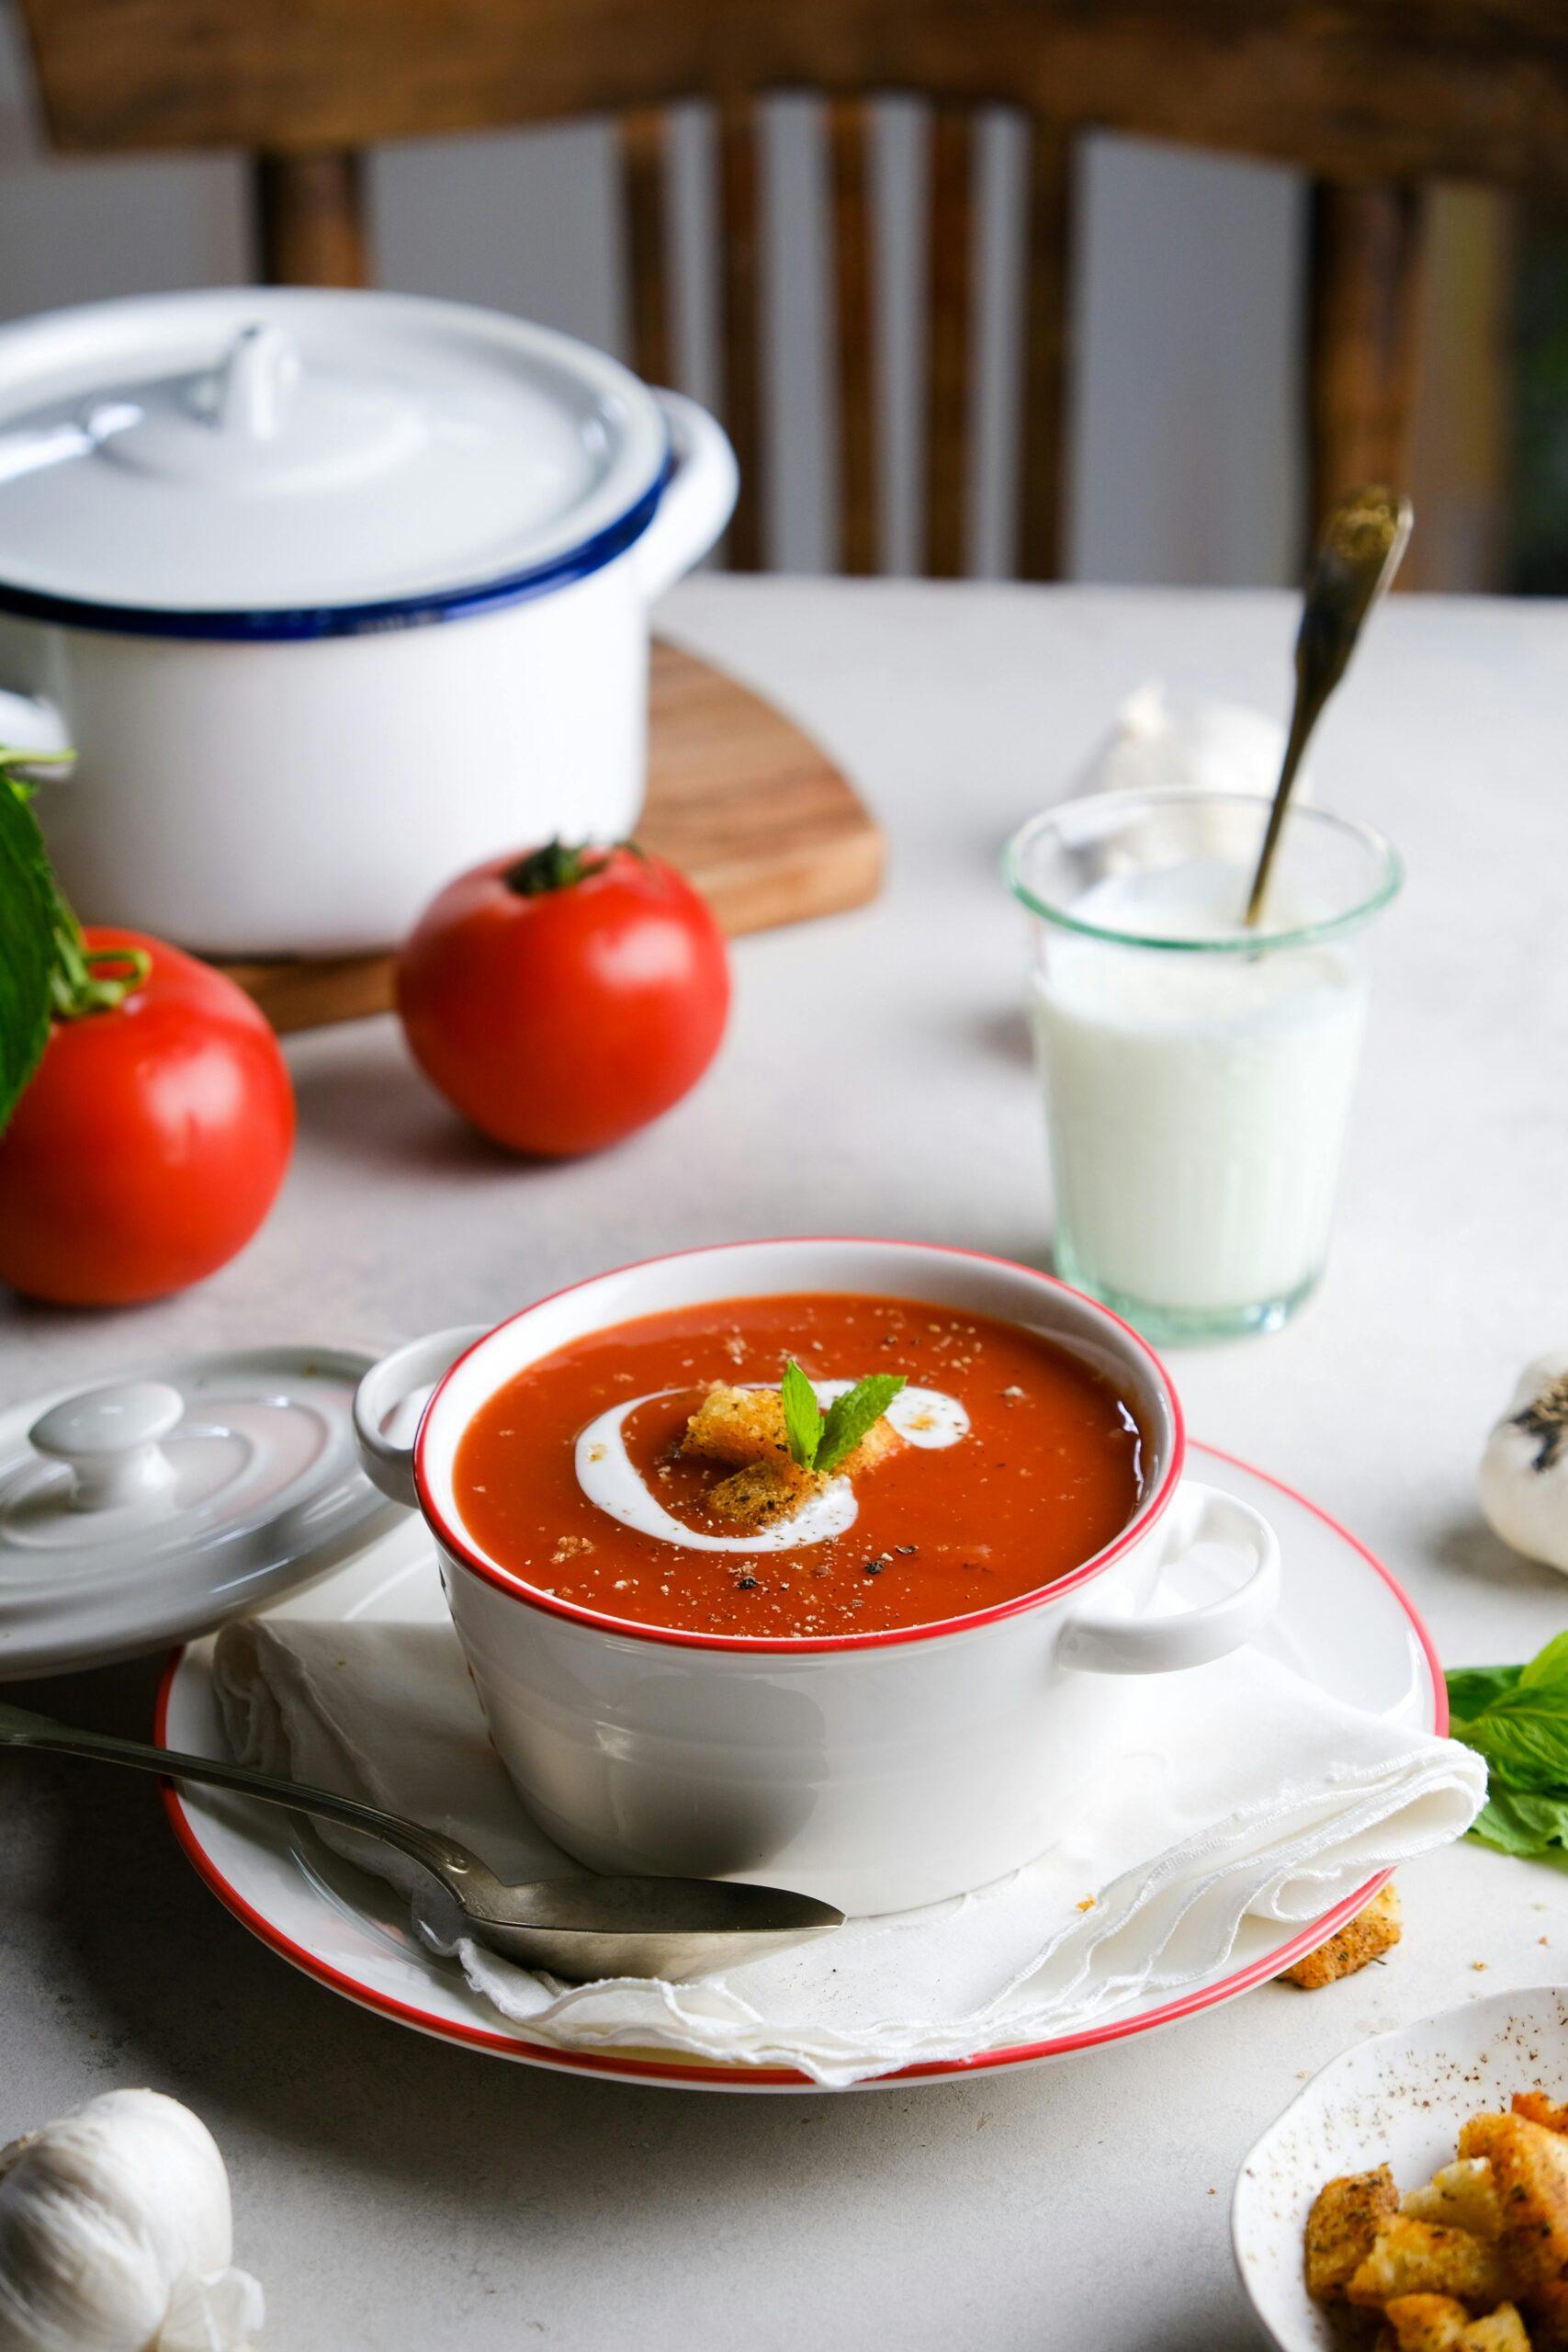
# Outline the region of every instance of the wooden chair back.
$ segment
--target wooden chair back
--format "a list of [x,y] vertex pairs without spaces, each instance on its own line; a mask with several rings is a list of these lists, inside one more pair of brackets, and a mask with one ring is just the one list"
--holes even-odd
[[22,0],[51,138],[66,153],[238,145],[255,155],[259,266],[272,282],[358,286],[373,274],[361,156],[382,142],[611,113],[617,118],[636,368],[654,382],[671,378],[667,108],[700,97],[716,105],[725,418],[741,461],[743,493],[727,546],[740,569],[761,562],[763,468],[760,99],[806,90],[825,97],[831,175],[840,564],[851,572],[877,569],[880,436],[873,317],[875,276],[868,151],[873,97],[910,91],[931,100],[925,364],[924,569],[934,576],[962,572],[974,444],[971,370],[976,113],[998,103],[1022,110],[1030,138],[1017,570],[1044,579],[1060,570],[1069,390],[1074,142],[1087,129],[1111,130],[1285,162],[1313,175],[1306,449],[1309,513],[1357,481],[1404,474],[1410,430],[1423,185],[1438,176],[1537,188],[1568,178],[1568,14],[1557,0]]

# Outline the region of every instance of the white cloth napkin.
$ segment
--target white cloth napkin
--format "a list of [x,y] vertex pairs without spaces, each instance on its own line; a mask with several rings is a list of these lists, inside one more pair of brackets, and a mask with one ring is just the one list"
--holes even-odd
[[[1046,1855],[976,1893],[918,1911],[852,1921],[831,1938],[685,1987],[624,1978],[577,1986],[526,1971],[463,1940],[455,1954],[469,1986],[535,2040],[577,2051],[649,2046],[744,2066],[790,2066],[835,2087],[923,2061],[948,2060],[1079,2030],[1137,2001],[1177,1995],[1223,1965],[1247,1914],[1287,1924],[1310,1922],[1379,1871],[1461,1836],[1484,1800],[1484,1769],[1472,1750],[1359,1713],[1252,1649],[1202,1668],[1147,1679],[1135,1741],[1107,1771],[1093,1804]],[[230,1739],[243,1761],[363,1798],[439,1828],[472,1847],[503,1879],[521,1880],[575,1868],[529,1820],[491,1747],[457,1638],[447,1623],[322,1623],[280,1617],[231,1624],[218,1641],[214,1674]],[[334,1849],[410,1892],[421,1873],[393,1852],[355,1833],[322,1827]]]

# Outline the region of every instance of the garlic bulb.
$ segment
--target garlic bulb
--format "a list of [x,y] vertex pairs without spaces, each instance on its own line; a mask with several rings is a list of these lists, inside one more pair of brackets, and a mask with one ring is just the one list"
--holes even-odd
[[177,2101],[147,2089],[105,2093],[72,2114],[0,2150],[0,2352],[243,2352],[263,2320],[262,2291],[248,2274],[231,2267],[231,2198],[222,2158],[205,2126]]
[[1494,1428],[1483,1455],[1478,1480],[1480,1501],[1488,1521],[1502,1540],[1525,1556],[1568,1573],[1568,1351],[1540,1355],[1522,1374],[1506,1411]]
[[[1278,782],[1286,743],[1286,729],[1279,720],[1255,708],[1196,696],[1173,707],[1161,682],[1153,679],[1138,686],[1122,705],[1111,729],[1073,781],[1068,797],[1104,791],[1190,789],[1271,798]],[[1126,865],[1202,853],[1245,865],[1256,856],[1258,820],[1247,812],[1213,809],[1196,828],[1189,818],[1176,829],[1150,816],[1123,844]],[[1303,769],[1294,790],[1298,801],[1310,794],[1310,778]]]
[[[1253,707],[1194,696],[1173,708],[1162,681],[1149,680],[1139,685],[1122,705],[1111,729],[1082,771],[1074,787],[1077,792],[1129,788],[1146,790],[1184,787],[1271,796],[1278,783],[1287,733],[1282,722]],[[1303,779],[1298,778],[1296,795],[1303,791]]]

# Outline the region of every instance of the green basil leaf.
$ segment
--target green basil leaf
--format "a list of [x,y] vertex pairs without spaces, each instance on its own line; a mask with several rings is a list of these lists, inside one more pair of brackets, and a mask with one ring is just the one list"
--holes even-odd
[[1540,1857],[1568,1846],[1568,1792],[1556,1798],[1492,1787],[1487,1803],[1467,1834],[1476,1839],[1518,1857]]
[[1518,1677],[1518,1688],[1534,1689],[1555,1682],[1568,1687],[1568,1631],[1551,1640],[1535,1657],[1521,1668]]
[[815,1465],[819,1472],[829,1475],[854,1449],[907,1384],[906,1375],[874,1374],[864,1377],[834,1401],[829,1410]]
[[1488,1801],[1469,1834],[1513,1855],[1542,1857],[1568,1848],[1568,1634],[1559,1634],[1525,1666],[1461,1668],[1448,1676],[1452,1736],[1475,1750],[1487,1764]]
[[787,1363],[780,1385],[787,1440],[792,1457],[798,1465],[808,1470],[818,1465],[818,1453],[824,1430],[823,1419],[811,1382],[793,1358]]
[[1454,1736],[1463,1736],[1458,1726],[1482,1715],[1495,1700],[1518,1684],[1523,1669],[1516,1666],[1453,1669],[1446,1677]]
[[1479,1715],[1467,1721],[1463,1737],[1511,1787],[1539,1792],[1562,1792],[1568,1796],[1568,1685],[1549,1683],[1531,1687],[1523,1682],[1501,1695]]
[[0,766],[0,1128],[4,1127],[44,1050],[50,1033],[51,976],[54,965],[56,894],[42,838],[26,790]]

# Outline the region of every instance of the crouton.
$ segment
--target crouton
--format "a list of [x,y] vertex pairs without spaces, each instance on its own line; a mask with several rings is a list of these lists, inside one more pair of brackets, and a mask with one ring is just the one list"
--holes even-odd
[[1463,2304],[1446,2296],[1417,2294],[1393,2299],[1387,2307],[1387,2318],[1393,2330],[1398,2352],[1530,2352],[1530,2343],[1517,2309],[1505,2301],[1488,2315],[1472,2320]]
[[1501,2228],[1501,2211],[1491,2165],[1485,2157],[1472,2156],[1455,2161],[1438,2171],[1430,2182],[1407,2193],[1401,2201],[1400,2211],[1415,2219],[1459,2227],[1487,2242],[1496,2240]]
[[1393,2331],[1398,2352],[1460,2352],[1471,2317],[1465,2304],[1445,2295],[1420,2293],[1393,2298],[1385,2315]]
[[1393,1948],[1402,1937],[1401,1904],[1392,1883],[1384,1886],[1357,1916],[1316,1950],[1281,1973],[1281,1979],[1303,1989],[1316,1989],[1356,1973]]
[[1318,2192],[1306,2224],[1306,2279],[1310,2295],[1321,2301],[1343,2301],[1348,2281],[1371,2251],[1380,2228],[1398,2211],[1398,2192],[1387,2164],[1371,2171],[1333,2178]]
[[[720,1517],[762,1526],[795,1510],[827,1481],[795,1463],[790,1453],[782,1398],[778,1391],[714,1385],[688,1422],[682,1451],[731,1465],[734,1475],[717,1483],[709,1498],[710,1506]],[[885,1419],[879,1419],[833,1474],[853,1477],[871,1469],[902,1442]]]
[[1522,2114],[1481,2114],[1467,2121],[1461,2135],[1461,2155],[1483,2155],[1490,2161],[1502,2216],[1496,2248],[1514,2277],[1511,2290],[1529,2313],[1532,2336],[1544,2346],[1568,2346],[1568,2140]]
[[791,1460],[782,1396],[774,1389],[739,1388],[726,1384],[715,1384],[689,1419],[682,1450],[739,1467],[761,1462]]
[[716,1483],[708,1498],[709,1507],[720,1518],[761,1528],[800,1509],[823,1482],[794,1461],[789,1450],[782,1398],[777,1391],[714,1385],[688,1422],[682,1451],[731,1465],[731,1475]]
[[1568,2107],[1551,2098],[1537,2089],[1514,2095],[1511,2103],[1512,2113],[1524,2117],[1546,2129],[1561,2133],[1568,2133]]
[[1503,2113],[1483,2110],[1469,2118],[1461,2126],[1458,2141],[1459,2160],[1490,2159],[1494,2139],[1498,2131],[1508,2124],[1511,2119]]
[[1347,2300],[1360,2307],[1380,2308],[1397,2298],[1423,2294],[1448,2296],[1470,2305],[1490,2309],[1505,2300],[1510,2290],[1510,2274],[1499,2245],[1488,2245],[1466,2231],[1396,2214],[1381,2226],[1371,2249],[1347,2282]]
[[1462,2352],[1531,2352],[1531,2340],[1519,2312],[1511,2302],[1505,2302],[1490,2314],[1472,2320],[1461,2339]]
[[760,1528],[798,1510],[822,1482],[787,1458],[783,1461],[761,1460],[734,1470],[713,1487],[707,1498],[707,1508],[717,1517]]

